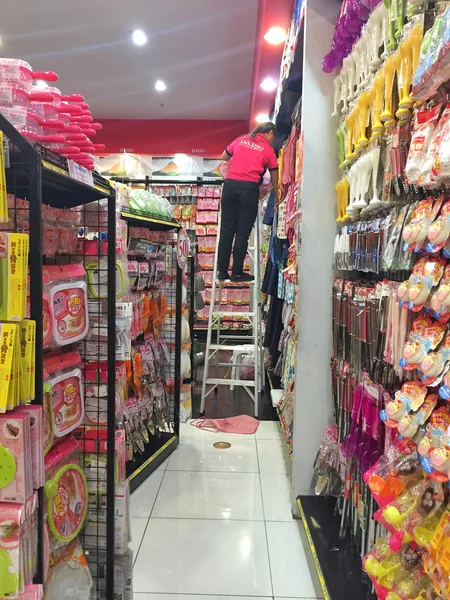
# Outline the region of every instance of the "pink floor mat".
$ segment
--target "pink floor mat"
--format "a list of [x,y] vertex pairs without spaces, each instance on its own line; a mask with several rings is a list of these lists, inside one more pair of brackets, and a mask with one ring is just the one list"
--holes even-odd
[[240,415],[232,417],[217,419],[212,419],[204,417],[196,419],[191,422],[191,425],[198,428],[216,432],[240,434],[251,434],[255,433],[259,426],[259,420],[247,415]]

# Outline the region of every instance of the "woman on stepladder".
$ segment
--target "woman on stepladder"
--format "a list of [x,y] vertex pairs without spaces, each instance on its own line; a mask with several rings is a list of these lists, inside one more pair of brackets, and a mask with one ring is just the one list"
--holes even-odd
[[224,152],[221,158],[226,161],[231,160],[230,167],[223,186],[221,205],[221,220],[220,239],[218,251],[218,278],[220,282],[230,279],[228,271],[231,251],[233,247],[232,282],[250,282],[255,278],[251,275],[243,272],[244,261],[248,247],[248,242],[251,231],[258,213],[259,191],[265,171],[269,169],[271,176],[271,182],[276,191],[278,184],[278,166],[275,152],[271,145],[275,135],[275,125],[270,122],[259,124],[252,132],[233,141]]

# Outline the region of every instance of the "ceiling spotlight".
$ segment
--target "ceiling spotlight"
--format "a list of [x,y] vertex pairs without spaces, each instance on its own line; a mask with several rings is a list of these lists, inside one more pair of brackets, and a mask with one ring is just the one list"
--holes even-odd
[[273,78],[269,77],[268,77],[261,82],[260,87],[265,91],[270,92],[274,91],[277,87],[277,83]]
[[38,80],[40,79],[36,80],[34,84],[36,88],[40,89],[44,89],[48,87],[48,83],[43,80]]
[[132,33],[132,39],[134,43],[135,44],[139,46],[145,45],[147,42],[147,37],[145,33],[141,30],[137,29],[139,30],[134,30]]
[[155,84],[155,90],[158,91],[165,91],[167,87],[163,80],[157,80]]
[[264,113],[260,113],[255,117],[255,121],[258,123],[260,123],[269,122],[270,120],[269,115]]
[[269,43],[273,45],[278,45],[282,43],[286,40],[286,31],[280,27],[271,27],[264,36],[264,39]]

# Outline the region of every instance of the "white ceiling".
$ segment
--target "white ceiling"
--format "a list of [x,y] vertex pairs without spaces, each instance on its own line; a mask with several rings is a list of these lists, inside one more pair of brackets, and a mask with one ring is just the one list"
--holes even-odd
[[[27,0],[11,0],[3,3],[0,22],[0,55],[4,57],[20,57],[30,62],[34,70],[53,70],[59,74],[58,86],[66,93],[83,93],[96,118],[248,119],[249,114],[258,0],[45,0],[38,2]],[[131,42],[130,31],[137,28],[144,30],[150,39],[145,46],[137,47]],[[162,78],[169,87],[162,94],[154,91],[154,81]]]

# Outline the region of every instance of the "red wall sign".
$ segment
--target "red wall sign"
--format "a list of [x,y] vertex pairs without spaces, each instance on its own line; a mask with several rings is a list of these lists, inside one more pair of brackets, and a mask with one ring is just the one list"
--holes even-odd
[[106,154],[123,152],[124,148],[135,154],[145,154],[155,156],[172,156],[178,153],[203,155],[210,157],[220,156],[224,150],[235,138],[248,132],[248,122],[233,120],[146,120],[124,119],[100,119],[103,129],[95,136],[95,142],[105,144],[105,150],[101,154]]

